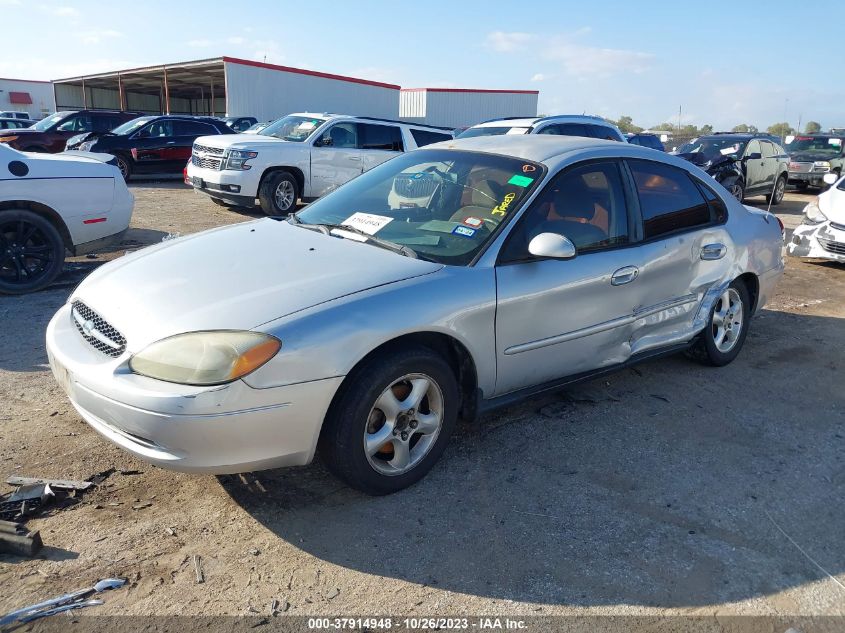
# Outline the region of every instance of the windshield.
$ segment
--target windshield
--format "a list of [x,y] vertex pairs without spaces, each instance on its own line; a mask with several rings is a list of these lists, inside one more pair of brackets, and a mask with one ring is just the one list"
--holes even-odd
[[141,117],[129,121],[113,129],[112,133],[116,135],[128,135],[154,119],[156,117]]
[[843,142],[842,138],[819,137],[797,136],[785,144],[785,148],[789,154],[800,152],[824,153],[832,156],[836,156],[842,152]]
[[74,112],[59,112],[45,118],[30,127],[39,131],[45,131],[69,116]]
[[302,210],[295,218],[302,223],[324,225],[346,225],[372,236],[412,249],[422,258],[449,265],[467,265],[520,206],[542,178],[546,170],[540,164],[504,156],[473,152],[431,149],[416,151],[401,155],[367,172]]
[[683,145],[676,152],[680,154],[700,154],[705,161],[711,161],[721,156],[734,155],[738,155],[742,153],[747,143],[745,140],[709,138],[699,138]]
[[513,134],[520,135],[529,133],[531,128],[525,127],[516,127],[507,126],[503,127],[478,127],[470,128],[459,134],[456,138],[467,138],[483,136],[500,135]]
[[273,122],[258,133],[261,135],[270,136],[288,141],[297,142],[304,142],[325,120],[320,118],[297,116],[287,116]]

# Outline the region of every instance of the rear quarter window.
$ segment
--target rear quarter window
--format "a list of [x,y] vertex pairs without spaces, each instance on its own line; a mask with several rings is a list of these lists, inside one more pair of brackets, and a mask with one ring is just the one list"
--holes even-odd
[[435,143],[445,141],[452,140],[452,136],[445,133],[441,133],[425,130],[415,129],[411,128],[410,131],[418,148]]

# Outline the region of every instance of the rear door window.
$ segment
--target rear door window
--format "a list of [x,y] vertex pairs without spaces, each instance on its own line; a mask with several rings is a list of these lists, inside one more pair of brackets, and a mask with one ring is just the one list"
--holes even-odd
[[218,133],[215,127],[207,123],[196,121],[178,120],[174,122],[174,127],[175,135],[180,136],[195,136],[213,135]]
[[403,151],[403,143],[400,127],[389,125],[363,124],[359,124],[359,140],[361,149],[368,150]]
[[537,134],[545,134],[570,136],[595,137],[590,126],[585,124],[571,123],[564,123],[562,124],[558,124],[550,125],[541,129]]
[[621,141],[621,139],[614,129],[607,126],[597,125],[592,125],[590,126],[593,136],[597,138],[615,141]]
[[643,222],[644,239],[646,240],[708,224],[712,221],[710,208],[699,189],[684,170],[660,163],[640,160],[628,160],[635,181]]

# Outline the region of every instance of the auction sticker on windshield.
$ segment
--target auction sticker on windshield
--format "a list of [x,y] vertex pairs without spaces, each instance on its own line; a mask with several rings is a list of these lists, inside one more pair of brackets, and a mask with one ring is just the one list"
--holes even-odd
[[341,223],[357,229],[369,235],[373,235],[393,220],[393,218],[360,212],[356,212]]

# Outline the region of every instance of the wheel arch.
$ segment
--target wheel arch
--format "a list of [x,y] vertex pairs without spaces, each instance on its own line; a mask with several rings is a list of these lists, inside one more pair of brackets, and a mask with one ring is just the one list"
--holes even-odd
[[744,285],[749,295],[751,304],[749,314],[753,314],[756,312],[759,299],[760,288],[758,276],[751,272],[746,272],[737,277],[735,281],[741,281]]
[[271,166],[264,170],[259,181],[258,190],[260,190],[267,178],[275,173],[282,172],[287,172],[292,174],[296,180],[299,189],[300,197],[304,194],[305,177],[304,174],[300,168],[292,166]]
[[377,355],[416,345],[428,348],[443,357],[455,373],[461,399],[459,407],[459,417],[468,420],[475,420],[478,414],[478,382],[476,364],[474,359],[466,346],[453,336],[442,332],[422,331],[403,334],[380,344],[358,360],[348,373],[335,394],[333,401],[338,399],[349,384],[350,378],[359,367]]
[[33,201],[23,200],[9,200],[0,202],[0,211],[11,210],[25,210],[33,212],[43,217],[55,227],[61,236],[66,249],[73,253],[75,248],[69,231],[65,223],[59,214],[53,209],[45,204]]

